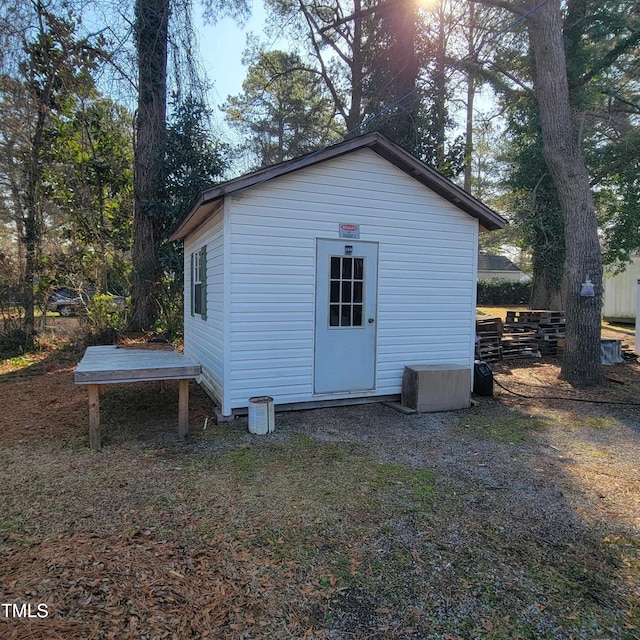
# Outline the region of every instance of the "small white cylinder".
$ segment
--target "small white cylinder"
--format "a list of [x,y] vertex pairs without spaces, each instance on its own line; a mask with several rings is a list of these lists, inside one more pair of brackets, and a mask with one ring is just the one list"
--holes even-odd
[[250,398],[248,404],[248,428],[250,433],[260,435],[264,435],[273,432],[275,428],[275,423],[274,402],[272,397],[264,396]]

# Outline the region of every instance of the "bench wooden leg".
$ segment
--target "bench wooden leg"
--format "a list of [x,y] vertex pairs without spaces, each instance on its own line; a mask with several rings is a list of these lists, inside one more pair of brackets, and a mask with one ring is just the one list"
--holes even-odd
[[88,387],[89,409],[89,424],[90,446],[93,452],[101,450],[100,433],[100,404],[99,400],[100,394],[100,385],[90,384]]
[[188,417],[189,395],[189,379],[181,379],[179,382],[179,412],[178,434],[180,440],[184,439],[188,433],[189,426]]

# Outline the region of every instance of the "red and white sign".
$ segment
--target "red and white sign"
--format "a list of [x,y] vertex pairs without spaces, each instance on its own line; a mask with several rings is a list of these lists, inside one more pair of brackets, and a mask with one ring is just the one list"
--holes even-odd
[[358,239],[360,238],[360,226],[356,224],[346,223],[339,223],[339,238]]

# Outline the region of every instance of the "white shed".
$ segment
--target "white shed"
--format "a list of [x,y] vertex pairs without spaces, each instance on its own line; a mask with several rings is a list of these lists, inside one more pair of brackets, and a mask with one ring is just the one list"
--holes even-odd
[[635,323],[636,315],[638,291],[638,282],[640,278],[640,257],[634,257],[625,267],[624,271],[612,276],[605,276],[603,286],[604,297],[603,304],[603,315],[604,319],[612,322]]
[[397,399],[401,391],[404,365],[452,365],[473,370],[475,332],[478,232],[504,227],[503,218],[377,132],[354,138],[310,155],[261,170],[205,190],[179,224],[171,239],[184,239],[185,271],[185,353],[203,366],[201,383],[226,416],[247,410],[249,398],[264,395],[273,397],[276,405],[292,407],[380,399]]

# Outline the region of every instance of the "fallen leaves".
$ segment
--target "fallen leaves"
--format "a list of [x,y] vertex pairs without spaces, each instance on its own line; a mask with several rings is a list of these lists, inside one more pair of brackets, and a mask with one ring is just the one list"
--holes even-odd
[[22,602],[26,594],[49,604],[50,618],[36,622],[22,619],[0,620],[0,636],[9,639],[25,637],[27,627],[30,639],[56,637],[52,631],[69,640],[99,636],[122,639],[144,637],[170,638],[177,633],[179,638],[196,637],[207,632],[210,637],[224,637],[231,630],[242,630],[248,625],[268,626],[267,619],[247,615],[247,609],[257,604],[247,595],[259,589],[236,572],[234,558],[198,549],[184,550],[178,542],[162,542],[151,539],[139,544],[124,536],[79,536],[47,538],[25,550],[17,546],[5,550],[4,573],[6,577],[1,595],[3,602]]

